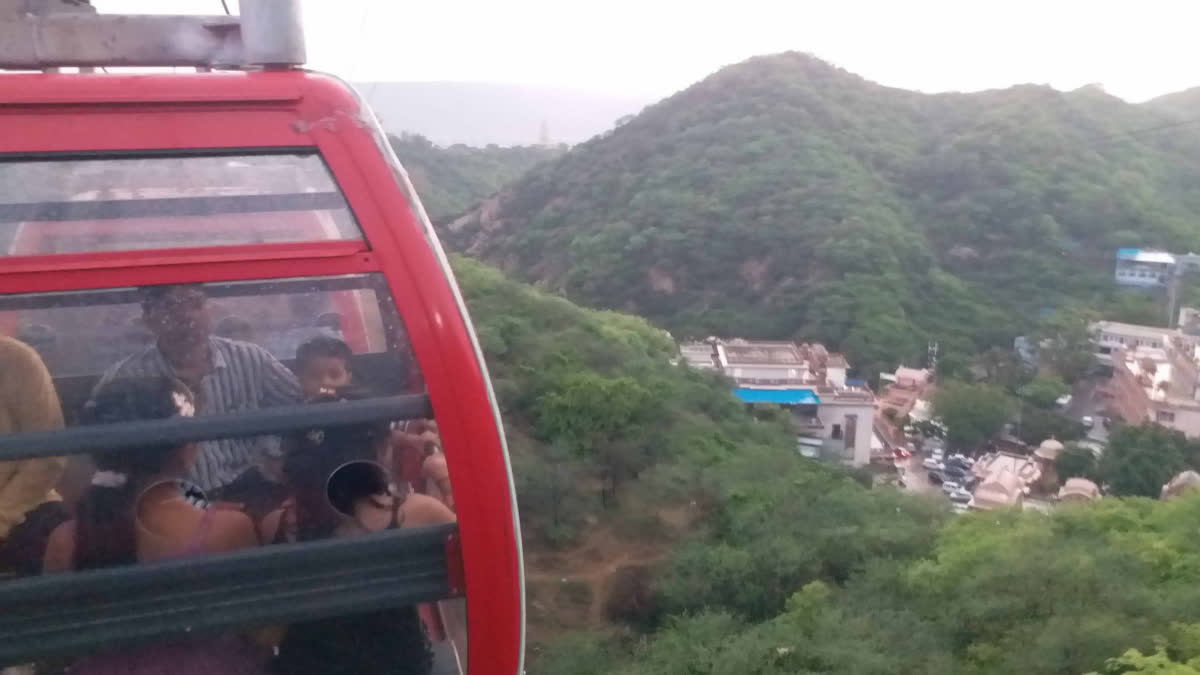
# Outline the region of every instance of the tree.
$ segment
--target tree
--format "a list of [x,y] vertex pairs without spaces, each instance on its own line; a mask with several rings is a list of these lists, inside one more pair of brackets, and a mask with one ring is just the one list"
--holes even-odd
[[608,377],[591,372],[566,370],[553,378],[550,389],[538,398],[534,406],[536,425],[542,436],[568,444],[583,456],[593,458],[601,468],[601,479],[606,484],[600,495],[605,502],[614,494],[622,477],[639,469],[641,465],[638,448],[627,441],[640,429],[642,424],[653,419],[658,403],[650,391],[630,377]]
[[1051,409],[1055,407],[1058,399],[1068,393],[1069,389],[1059,376],[1039,374],[1019,390],[1018,394],[1031,405],[1044,409]]
[[1060,480],[1065,480],[1074,477],[1080,477],[1095,481],[1097,477],[1097,459],[1091,449],[1073,444],[1068,444],[1058,455],[1055,462],[1056,473]]
[[1095,364],[1094,350],[1095,348],[1089,326],[1096,318],[1093,312],[1078,308],[1065,308],[1050,315],[1039,323],[1035,335],[1041,347],[1039,353],[1045,364],[1051,367],[1068,383],[1076,382],[1089,372]]
[[1026,405],[1021,407],[1017,436],[1025,443],[1036,446],[1046,439],[1053,438],[1061,442],[1066,442],[1080,439],[1084,437],[1086,431],[1082,423],[1069,417],[1055,410],[1050,410]]
[[973,448],[996,435],[1008,420],[1013,409],[1012,401],[1004,391],[998,387],[986,384],[969,384],[952,380],[940,384],[934,396],[933,404],[935,413],[947,427],[949,441],[958,447]]
[[1102,456],[1098,468],[1100,478],[1109,493],[1121,496],[1140,496],[1157,498],[1163,485],[1186,466],[1186,459],[1191,452],[1188,441],[1182,433],[1153,423],[1147,423],[1139,426],[1123,426],[1113,431],[1109,438],[1108,446]]

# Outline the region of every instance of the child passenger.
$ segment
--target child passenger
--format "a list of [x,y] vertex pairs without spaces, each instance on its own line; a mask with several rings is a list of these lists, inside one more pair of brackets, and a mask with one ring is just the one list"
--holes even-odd
[[[44,572],[105,568],[150,561],[232,551],[258,545],[252,521],[240,512],[210,508],[201,492],[180,479],[190,471],[198,453],[194,444],[124,448],[94,455],[96,474],[76,507],[74,518],[58,526],[50,536],[43,563]],[[72,675],[177,675],[185,673],[231,673],[246,675],[265,673],[270,653],[253,645],[246,637],[232,633],[218,636],[186,636],[143,647],[120,649],[87,657],[71,669]],[[194,416],[194,396],[182,382],[164,377],[113,380],[100,388],[84,410],[85,422],[100,424]]]
[[[295,435],[289,442],[284,468],[285,479],[293,495],[284,508],[266,517],[261,528],[265,541],[273,543],[308,541],[394,529],[453,522],[455,517],[443,504],[428,496],[393,490],[381,459],[388,454],[392,431],[386,422],[309,430]],[[404,673],[427,674],[433,665],[429,640],[416,608],[411,606],[291,624],[279,646],[277,669],[285,675],[352,673],[366,675]],[[319,394],[315,402],[363,399],[362,393],[342,389],[334,394]]]

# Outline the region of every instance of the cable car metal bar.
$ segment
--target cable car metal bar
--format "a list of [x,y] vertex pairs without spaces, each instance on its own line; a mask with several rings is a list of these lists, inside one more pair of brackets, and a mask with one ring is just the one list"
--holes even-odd
[[0,666],[44,657],[139,643],[187,633],[286,623],[433,601],[457,596],[448,579],[447,541],[458,531],[455,524],[393,530],[353,537],[273,546],[203,557],[0,581]]
[[0,436],[0,461],[84,453],[118,452],[127,447],[174,444],[242,436],[266,435],[324,426],[340,426],[376,421],[393,421],[433,417],[432,408],[427,394],[372,398],[362,400],[282,406],[243,412],[210,415],[199,417],[141,421],[116,424],[83,425],[52,431],[15,433]]
[[58,0],[44,0],[32,11],[27,0],[0,0],[0,69],[37,70],[62,67],[166,67],[170,66],[219,67],[264,66],[289,67],[302,65],[306,58],[300,18],[299,0],[241,0],[241,17],[225,16],[111,15],[95,13],[90,7]]
[[235,214],[347,209],[348,205],[340,193],[331,192],[165,198],[43,202],[0,204],[0,222],[99,220],[135,218],[205,216]]

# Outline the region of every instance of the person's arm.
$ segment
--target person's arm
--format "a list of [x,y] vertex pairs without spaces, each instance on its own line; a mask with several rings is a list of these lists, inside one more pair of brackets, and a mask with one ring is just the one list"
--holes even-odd
[[75,521],[68,521],[61,524],[54,529],[48,539],[46,549],[43,555],[43,573],[49,573],[67,571],[73,569],[73,560],[75,537]]
[[406,497],[402,507],[404,515],[403,527],[418,527],[445,523],[456,522],[456,516],[448,507],[438,500],[430,496],[418,494],[411,494]]
[[258,403],[264,407],[287,405],[295,404],[301,401],[302,395],[298,380],[291,370],[267,351],[255,346],[259,356],[261,365],[259,376],[261,383],[262,398]]
[[[5,431],[14,433],[60,429],[64,423],[60,402],[49,372],[33,349],[19,343],[5,345],[0,365],[4,370],[4,405],[8,410],[11,427]],[[5,480],[0,491],[0,538],[5,537],[12,528],[23,521],[26,513],[45,501],[61,475],[66,463],[65,457],[43,457],[4,463]]]

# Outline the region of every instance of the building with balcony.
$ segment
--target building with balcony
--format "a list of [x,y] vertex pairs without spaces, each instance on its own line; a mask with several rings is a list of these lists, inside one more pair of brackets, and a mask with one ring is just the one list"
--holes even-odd
[[1117,250],[1115,270],[1115,280],[1119,285],[1140,288],[1165,288],[1175,272],[1177,263],[1176,256],[1164,251],[1128,248]]
[[806,456],[831,455],[856,466],[868,464],[871,458],[875,397],[865,384],[847,380],[848,363],[842,354],[831,353],[821,344],[798,344],[791,342],[710,339],[699,343],[687,343],[680,346],[681,354],[689,365],[703,370],[711,359],[713,368],[735,382],[734,395],[747,404],[762,403],[777,404],[789,410],[797,435],[798,450]]

